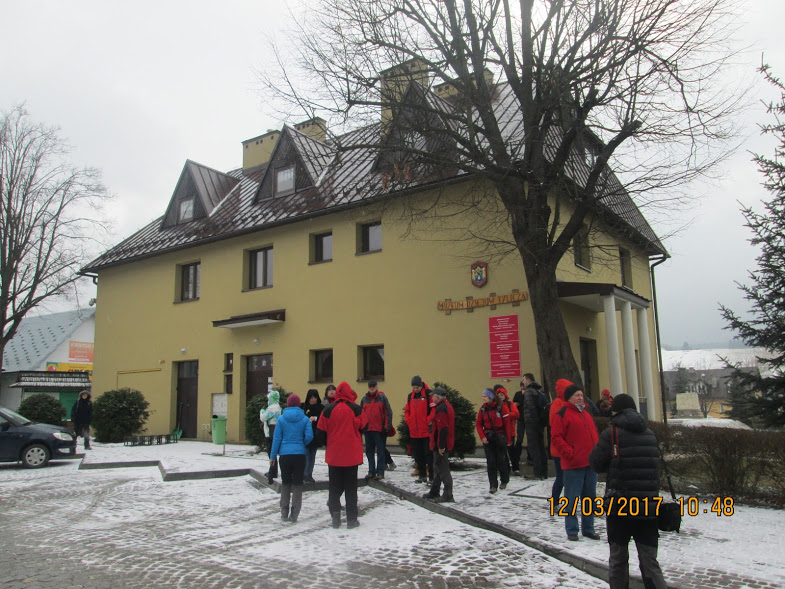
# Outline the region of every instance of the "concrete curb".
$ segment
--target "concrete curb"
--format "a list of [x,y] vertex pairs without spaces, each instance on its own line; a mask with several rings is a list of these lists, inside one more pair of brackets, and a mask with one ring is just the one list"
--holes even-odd
[[[444,504],[435,503],[419,495],[399,488],[389,483],[378,481],[370,481],[369,486],[415,504],[422,508],[438,514],[472,526],[499,534],[545,554],[603,581],[608,582],[609,572],[607,565],[603,565],[560,547],[505,527],[499,524],[487,521]],[[645,589],[642,579],[631,572],[628,585],[632,589]],[[668,586],[672,589],[681,589],[669,582]]]
[[78,467],[80,470],[93,469],[103,469],[126,468],[149,467],[160,467],[160,461],[156,460],[138,461],[111,462],[97,463],[85,463],[83,460]]

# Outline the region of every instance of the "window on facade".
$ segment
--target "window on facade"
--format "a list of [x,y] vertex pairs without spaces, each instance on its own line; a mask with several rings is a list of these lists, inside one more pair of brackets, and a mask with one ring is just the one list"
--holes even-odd
[[312,262],[315,263],[323,262],[332,260],[333,256],[333,239],[331,231],[330,233],[317,234],[313,236],[313,249]]
[[270,287],[273,285],[273,247],[250,251],[249,268],[249,288],[254,289]]
[[359,235],[358,252],[361,253],[366,253],[378,251],[381,251],[382,247],[382,234],[381,221],[377,222],[360,225]]
[[312,351],[313,367],[313,381],[330,382],[333,380],[333,349],[326,349],[324,350],[316,350]]
[[178,212],[178,222],[183,222],[193,220],[194,198],[192,197],[179,201]]
[[633,288],[632,277],[632,273],[631,256],[629,250],[620,247],[619,252],[621,278],[621,285],[628,288]]
[[233,391],[233,375],[231,374],[228,374],[224,375],[224,392],[230,395]]
[[233,370],[233,353],[226,353],[225,356],[224,367],[224,371],[227,372],[232,372]]
[[575,265],[583,268],[587,270],[591,270],[591,260],[588,236],[588,232],[585,228],[580,230],[573,240],[573,245]]
[[275,171],[274,192],[275,195],[279,195],[288,193],[294,191],[295,185],[295,170],[293,165],[276,169]]
[[200,295],[200,262],[189,264],[181,265],[181,285],[180,300],[185,301],[198,300]]
[[384,378],[384,345],[377,345],[375,346],[368,346],[361,348],[362,354],[362,380],[374,379],[379,380]]

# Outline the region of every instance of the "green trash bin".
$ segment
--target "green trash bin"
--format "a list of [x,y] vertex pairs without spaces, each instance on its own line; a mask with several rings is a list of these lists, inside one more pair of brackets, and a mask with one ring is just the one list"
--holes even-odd
[[226,427],[227,417],[212,417],[212,440],[214,444],[225,444],[226,440]]

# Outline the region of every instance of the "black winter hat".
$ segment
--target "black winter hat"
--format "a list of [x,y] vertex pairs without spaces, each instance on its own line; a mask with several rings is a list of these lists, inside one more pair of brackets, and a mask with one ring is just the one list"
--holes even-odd
[[577,392],[582,392],[582,389],[576,385],[573,384],[573,385],[566,387],[564,391],[564,400],[567,401],[569,400],[571,396]]
[[437,387],[433,389],[432,394],[433,396],[437,396],[443,398],[447,397],[447,393],[445,389],[441,387]]
[[617,413],[622,411],[625,409],[630,409],[637,410],[635,402],[633,398],[629,395],[621,393],[615,396],[612,402],[611,407],[612,412]]
[[422,387],[423,386],[423,382],[420,376],[416,375],[412,377],[411,382],[411,386],[418,386]]

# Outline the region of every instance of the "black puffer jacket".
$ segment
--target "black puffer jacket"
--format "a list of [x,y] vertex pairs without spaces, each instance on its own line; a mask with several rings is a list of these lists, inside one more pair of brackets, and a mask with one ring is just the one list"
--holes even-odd
[[534,381],[529,384],[525,390],[523,401],[523,407],[522,416],[525,423],[533,425],[543,425],[540,420],[540,398],[542,387],[538,382]]
[[93,407],[90,394],[88,393],[85,399],[81,398],[81,392],[80,396],[71,408],[71,419],[75,425],[87,426],[91,425],[93,411]]
[[[610,418],[611,426],[602,432],[598,443],[591,453],[589,459],[592,469],[599,473],[608,472],[605,497],[636,497],[642,500],[648,498],[659,496],[659,453],[656,436],[647,426],[646,418],[633,409],[626,409]],[[619,458],[613,458],[612,437],[613,427],[617,430],[619,451]],[[649,516],[654,517],[654,510],[650,502]],[[617,511],[615,506],[610,513],[615,515]]]

